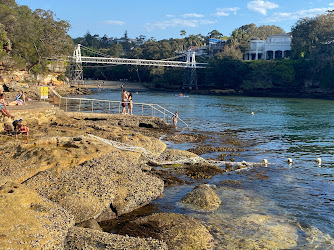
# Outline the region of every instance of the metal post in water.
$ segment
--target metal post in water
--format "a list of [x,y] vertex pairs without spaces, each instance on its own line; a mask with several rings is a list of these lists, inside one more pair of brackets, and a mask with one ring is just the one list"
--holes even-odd
[[144,108],[142,103],[142,117],[144,113]]
[[121,106],[120,108],[121,103],[119,103],[119,115],[121,112]]
[[110,105],[110,101],[108,102],[109,104],[109,115],[111,112]]

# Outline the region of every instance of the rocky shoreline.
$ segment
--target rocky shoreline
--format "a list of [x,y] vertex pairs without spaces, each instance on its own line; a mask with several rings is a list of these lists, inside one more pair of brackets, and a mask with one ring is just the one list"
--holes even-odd
[[[76,113],[65,113],[51,105],[43,107],[39,105],[39,109],[23,110],[13,107],[11,112],[27,121],[30,127],[30,138],[21,137],[17,140],[1,132],[0,150],[1,154],[0,169],[0,220],[2,224],[0,231],[0,245],[6,248],[44,248],[61,249],[84,248],[98,248],[103,245],[109,248],[126,249],[132,248],[139,249],[213,249],[214,240],[211,235],[199,221],[186,216],[167,214],[171,224],[158,226],[161,233],[157,234],[152,232],[143,236],[133,234],[129,231],[123,230],[125,236],[103,233],[98,223],[117,218],[143,206],[163,195],[164,187],[170,184],[169,180],[176,178],[170,170],[170,162],[176,162],[176,172],[201,179],[209,173],[199,171],[203,176],[198,175],[196,169],[201,170],[204,162],[211,174],[221,174],[221,170],[193,153],[187,151],[168,149],[165,143],[159,139],[162,135],[173,136],[170,125],[157,118],[132,116]],[[164,162],[168,167],[163,175],[155,167],[164,167]],[[196,235],[190,235],[188,231],[197,226]],[[184,244],[179,244],[179,239],[189,238]],[[191,136],[185,134],[184,140],[193,140]],[[160,221],[165,215],[155,215]],[[183,225],[175,228],[178,223]],[[10,122],[6,117],[5,122]]]
[[[247,149],[247,143],[238,140],[233,133],[180,133],[174,130],[171,125],[157,118],[136,116],[83,113],[66,113],[50,104],[32,101],[28,105],[10,107],[13,114],[24,119],[31,129],[29,138],[22,136],[17,140],[3,132],[3,121],[0,125],[0,219],[0,246],[6,249],[38,248],[49,249],[238,249],[289,249],[296,246],[301,229],[281,218],[270,215],[257,214],[252,211],[241,217],[233,217],[228,214],[232,211],[215,212],[230,203],[240,204],[240,209],[248,211],[248,205],[264,202],[241,188],[244,183],[229,179],[210,185],[206,185],[211,178],[223,174],[229,175],[235,170],[250,167],[249,163],[235,163],[233,158]],[[194,188],[177,201],[187,214],[179,214],[171,209],[162,210],[154,208],[154,202],[164,196],[167,189],[176,186],[190,186]],[[194,147],[185,151],[166,146],[168,141],[175,145],[186,142],[191,143]],[[65,86],[61,88],[61,95],[82,93],[80,89]],[[267,178],[261,167],[252,169],[256,178]],[[217,158],[204,160],[200,155],[214,152]],[[316,231],[306,236],[311,239]],[[221,163],[219,167],[215,164],[218,159]],[[4,122],[12,122],[6,118]]]

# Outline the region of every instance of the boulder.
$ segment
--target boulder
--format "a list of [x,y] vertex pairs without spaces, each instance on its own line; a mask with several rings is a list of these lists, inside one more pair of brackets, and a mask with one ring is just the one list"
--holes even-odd
[[35,191],[24,186],[10,181],[4,177],[0,177],[0,219],[1,223],[0,230],[0,249],[62,249],[68,229],[74,225],[74,217],[58,205],[41,196]]
[[191,192],[190,192],[184,196],[181,200],[182,203],[191,205],[191,208],[198,210],[212,211],[217,210],[221,203],[221,200],[217,195],[213,189],[209,186],[205,184],[204,184],[196,186]]
[[209,232],[203,225],[193,218],[185,215],[172,213],[158,213],[146,217],[140,218],[126,224],[118,233],[124,235],[129,235],[129,236],[145,238],[150,237],[166,242],[170,249],[212,249],[214,244],[214,240],[212,236]]
[[72,213],[75,217],[76,224],[90,219],[105,218],[103,215],[107,214],[108,219],[133,211],[135,209],[145,205],[160,196],[163,192],[164,185],[162,180],[143,173],[137,163],[138,154],[131,152],[118,150],[114,149],[111,153],[79,165],[57,171],[51,169],[42,172],[28,179],[25,183],[28,187],[36,189],[40,194],[59,204]]
[[89,229],[83,228],[74,227],[70,229],[66,239],[65,249],[136,249],[140,250],[153,249],[161,250],[168,249],[167,245],[163,242],[158,240],[152,239],[144,239],[126,236],[107,233]]

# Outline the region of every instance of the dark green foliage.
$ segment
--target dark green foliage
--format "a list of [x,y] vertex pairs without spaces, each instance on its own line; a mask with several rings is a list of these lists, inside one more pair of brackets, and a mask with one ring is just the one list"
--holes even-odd
[[319,87],[324,88],[334,88],[333,79],[334,69],[334,12],[329,11],[328,13],[312,18],[308,18],[300,19],[292,29],[292,37],[293,35],[292,46],[293,56],[295,59],[299,59],[298,70],[296,71],[299,76],[312,82],[317,82]]
[[66,34],[70,26],[68,22],[61,20],[55,20],[54,15],[51,11],[46,11],[38,9],[33,12],[26,5],[19,6],[12,0],[3,1],[0,1],[0,24],[2,24],[3,29],[6,33],[12,50],[11,55],[16,63],[16,67],[21,68],[23,67],[33,73],[42,73],[46,71],[45,63],[42,63],[48,58],[49,58],[67,55],[73,50],[73,44],[72,39]]
[[227,57],[221,58],[216,57],[210,64],[208,76],[209,78],[208,83],[214,83],[216,88],[231,88],[238,89],[242,83],[244,79],[244,75],[248,73],[248,68],[247,64],[243,61]]

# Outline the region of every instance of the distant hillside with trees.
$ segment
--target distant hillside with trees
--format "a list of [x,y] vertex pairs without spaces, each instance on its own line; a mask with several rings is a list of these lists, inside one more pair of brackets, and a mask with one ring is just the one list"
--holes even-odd
[[[207,62],[209,66],[205,69],[197,69],[199,89],[231,89],[250,95],[268,95],[279,92],[284,94],[310,92],[310,90],[334,90],[334,12],[330,11],[313,18],[305,18],[298,20],[292,28],[292,55],[290,59],[246,61],[242,60],[244,53],[248,50],[251,39],[265,39],[269,36],[286,32],[276,25],[265,25],[257,26],[252,23],[236,28],[229,37],[224,35],[216,29],[205,35],[199,34],[189,34],[184,30],[179,31],[182,38],[171,38],[158,41],[152,37],[148,38],[144,35],[131,39],[126,31],[121,38],[87,34],[82,37],[72,39],[67,33],[70,26],[68,22],[56,19],[54,12],[38,9],[33,11],[26,6],[17,5],[15,0],[0,0],[0,60],[7,69],[24,69],[33,74],[42,74],[48,71],[48,58],[61,57],[71,55],[75,44],[79,43],[112,57],[151,59],[159,60],[177,57],[189,48],[201,48],[207,53],[195,59],[199,62]],[[85,78],[108,80],[127,79],[133,81],[151,82],[156,88],[181,88],[184,80],[184,69],[143,66],[118,65],[120,66],[85,67],[84,72]],[[223,45],[213,52],[209,44],[211,38],[220,39]]]
[[67,34],[70,24],[66,21],[55,19],[55,14],[49,11],[38,9],[33,11],[25,5],[20,6],[16,4],[15,0],[0,0],[0,60],[7,70],[14,69],[25,70],[31,73],[37,74],[44,73],[48,71],[46,58],[66,56],[74,50],[74,45],[71,37]]

